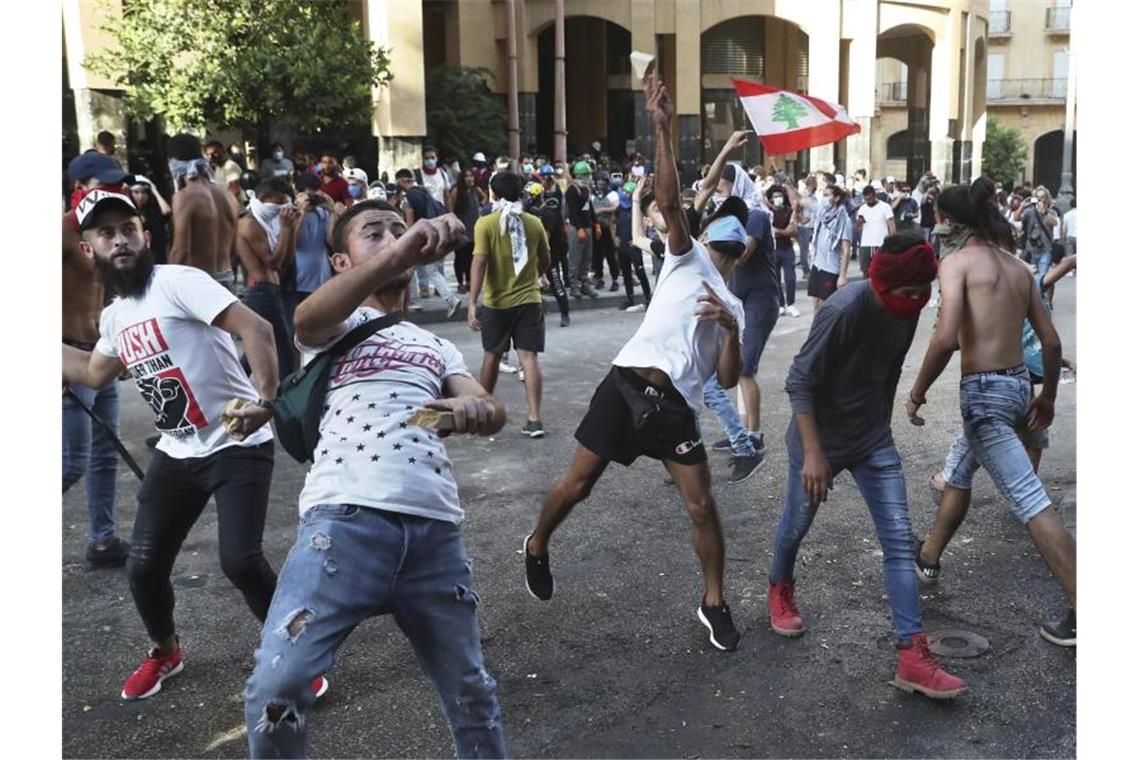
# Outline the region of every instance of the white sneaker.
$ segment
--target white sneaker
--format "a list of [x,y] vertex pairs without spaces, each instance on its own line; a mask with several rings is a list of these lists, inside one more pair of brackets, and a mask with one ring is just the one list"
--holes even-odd
[[525,375],[524,371],[521,367],[518,371],[518,378],[520,382],[524,382],[525,384]]
[[786,308],[786,315],[793,317],[798,317],[802,315],[794,305],[791,305]]
[[461,299],[457,297],[453,296],[451,300],[448,302],[447,319],[449,320],[453,318],[461,303]]
[[507,374],[513,374],[519,371],[519,369],[515,367],[505,360],[501,360],[499,366],[499,372]]
[[778,316],[784,316],[787,314],[787,310],[785,307],[781,306],[779,309]]

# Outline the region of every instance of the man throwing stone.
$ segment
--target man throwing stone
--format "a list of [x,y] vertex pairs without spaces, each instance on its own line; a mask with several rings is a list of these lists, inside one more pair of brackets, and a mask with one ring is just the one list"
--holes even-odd
[[790,368],[786,384],[793,415],[786,437],[789,460],[787,498],[775,538],[768,592],[771,628],[778,634],[795,638],[804,634],[804,624],[794,597],[794,569],[798,550],[830,488],[834,474],[846,468],[853,477],[869,509],[884,556],[885,583],[897,637],[898,665],[893,685],[943,700],[965,692],[965,682],[945,672],[931,653],[922,629],[917,580],[912,567],[911,533],[902,461],[892,438],[891,415],[901,370],[938,267],[931,248],[920,236],[910,233],[890,236],[870,263],[870,279],[846,286],[824,302],[816,314],[807,339]]
[[[402,320],[372,334],[333,364],[316,450],[300,496],[301,529],[282,571],[245,694],[245,711],[251,757],[304,757],[308,715],[315,699],[309,683],[332,665],[340,645],[358,624],[380,614],[392,614],[436,689],[454,736],[456,754],[462,758],[506,756],[495,681],[484,669],[472,572],[459,527],[463,516],[452,466],[438,431],[413,424],[408,418],[424,407],[451,414],[454,433],[495,434],[505,423],[505,408],[471,377],[456,346]],[[356,202],[335,224],[332,266],[337,273],[296,308],[296,340],[307,361],[361,324],[403,310],[413,267],[434,263],[464,242],[465,226],[452,214],[419,221],[407,230],[403,216],[384,201]],[[250,427],[266,423],[272,412],[252,407],[237,413]]]
[[[144,661],[122,686],[123,699],[146,699],[159,691],[165,679],[182,671],[183,661],[173,616],[174,596],[170,575],[183,541],[213,495],[217,505],[221,570],[242,593],[256,617],[264,621],[277,579],[260,550],[273,464],[273,433],[267,428],[252,433],[239,443],[229,437],[220,419],[225,405],[236,396],[266,406],[277,394],[278,379],[272,328],[209,276],[189,266],[155,265],[140,214],[126,195],[94,189],[76,207],[84,255],[92,257],[105,283],[120,297],[101,313],[98,341],[92,353],[63,344],[63,382],[101,388],[126,369],[151,407],[161,436],[140,490],[127,569],[132,595],[153,644]],[[233,337],[240,338],[253,370],[256,391],[239,364]]]
[[657,179],[655,228],[667,232],[666,259],[642,325],[615,358],[610,372],[598,387],[576,435],[579,443],[569,474],[546,495],[537,526],[524,542],[527,589],[539,600],[549,600],[555,590],[547,549],[552,534],[577,503],[585,499],[611,460],[627,466],[643,454],[662,461],[680,491],[693,524],[694,542],[704,578],[704,593],[696,614],[708,629],[711,643],[720,650],[734,650],[740,640],[723,595],[724,541],[710,483],[710,472],[697,421],[702,405],[702,387],[715,372],[721,387],[734,388],[741,372],[741,328],[745,317],[741,302],[728,290],[725,280],[745,248],[746,238],[742,223],[730,213],[710,221],[699,242],[691,238],[682,205],[671,134],[673,107],[665,86],[651,73],[644,80],[648,111],[655,125]]

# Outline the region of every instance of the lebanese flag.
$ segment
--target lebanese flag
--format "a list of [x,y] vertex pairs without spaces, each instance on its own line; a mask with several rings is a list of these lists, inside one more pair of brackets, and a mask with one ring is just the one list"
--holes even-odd
[[732,82],[753,127],[767,154],[775,155],[793,153],[813,147],[834,143],[860,131],[860,126],[852,121],[843,107],[811,96],[777,88],[750,81],[733,78]]

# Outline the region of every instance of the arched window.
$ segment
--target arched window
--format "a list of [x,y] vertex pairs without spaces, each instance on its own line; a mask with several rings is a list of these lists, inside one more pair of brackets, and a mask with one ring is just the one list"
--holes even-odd
[[893,134],[888,137],[886,147],[886,156],[887,160],[907,160],[909,153],[908,149],[909,139],[909,131],[904,129]]

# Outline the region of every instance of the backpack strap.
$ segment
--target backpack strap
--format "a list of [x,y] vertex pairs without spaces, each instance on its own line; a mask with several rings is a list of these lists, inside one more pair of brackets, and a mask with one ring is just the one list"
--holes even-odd
[[394,312],[383,316],[369,320],[350,331],[325,352],[330,356],[335,357],[341,356],[375,333],[403,321],[404,317],[403,312]]

